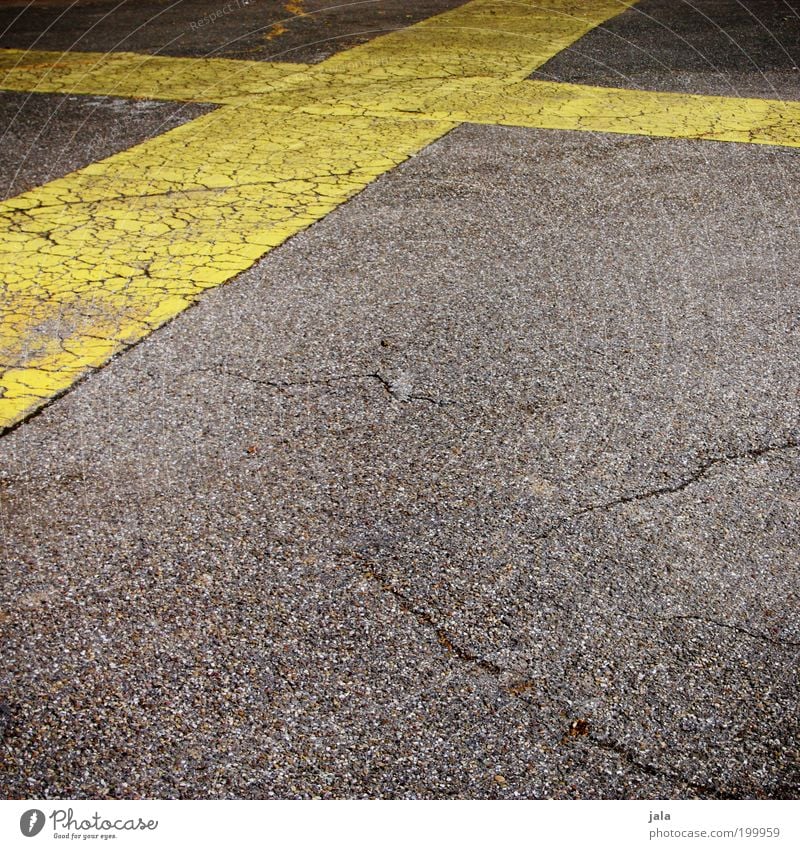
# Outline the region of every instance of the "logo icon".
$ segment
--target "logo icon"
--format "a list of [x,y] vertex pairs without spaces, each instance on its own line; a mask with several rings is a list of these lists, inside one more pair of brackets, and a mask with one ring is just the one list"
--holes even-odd
[[31,809],[22,814],[20,821],[20,827],[22,834],[28,837],[33,837],[39,834],[45,825],[45,815],[41,810],[35,809]]

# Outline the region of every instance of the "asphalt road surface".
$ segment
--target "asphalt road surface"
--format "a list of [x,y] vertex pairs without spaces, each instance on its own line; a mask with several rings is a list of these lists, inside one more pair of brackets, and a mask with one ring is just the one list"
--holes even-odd
[[[798,204],[800,141],[799,5],[793,0],[611,3],[547,0],[554,17],[529,22],[525,3],[374,2],[340,6],[252,1],[194,28],[221,4],[147,4],[92,2],[0,3],[1,87],[3,224],[19,274],[0,293],[8,319],[0,348],[9,412],[0,446],[0,796],[12,798],[797,798],[800,781],[798,730],[800,503]],[[82,81],[49,72],[61,54],[117,52],[231,61],[194,96],[195,63],[178,81],[146,61]],[[669,99],[663,116],[624,127],[605,105],[584,128],[557,104],[538,125],[529,104],[573,103],[578,87],[628,89],[646,105],[665,91],[729,97]],[[146,322],[137,300],[175,254],[162,279],[186,301]],[[51,372],[69,376],[16,403],[15,386]],[[697,129],[702,109],[733,115],[731,129]],[[138,331],[111,333],[107,313],[119,307]],[[444,11],[483,18],[446,18],[433,35],[418,23]],[[258,61],[274,77],[242,92]],[[122,241],[102,241],[108,220],[127,228]],[[180,149],[202,178],[183,175]],[[263,240],[245,254],[250,227]],[[33,303],[38,324],[19,318]],[[279,231],[264,229],[280,208]]]

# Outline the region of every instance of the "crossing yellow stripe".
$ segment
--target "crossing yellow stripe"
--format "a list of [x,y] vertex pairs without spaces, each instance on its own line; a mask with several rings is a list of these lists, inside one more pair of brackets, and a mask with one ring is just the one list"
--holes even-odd
[[[800,147],[800,103],[794,102],[604,88],[530,81],[509,87],[492,98],[486,98],[464,110],[464,120],[486,123],[557,129],[619,133],[671,138],[685,138]],[[432,110],[432,116],[443,117],[450,110]]]
[[254,109],[227,107],[142,145],[0,205],[0,277],[6,297],[2,312],[0,421],[8,426],[48,397],[64,390],[89,367],[99,366],[124,345],[132,343],[186,308],[203,290],[220,284],[247,268],[271,248],[328,213],[375,178],[454,126],[443,122],[273,114]]
[[260,96],[272,92],[277,82],[295,73],[306,71],[309,66],[289,63],[273,63],[220,59],[179,58],[125,53],[27,51],[7,49],[0,51],[0,89],[40,93],[85,94],[132,98],[211,103],[231,103],[243,98]]
[[635,0],[478,0],[334,56],[319,66],[334,74],[353,74],[374,79],[495,77],[520,80],[594,28],[635,4]]
[[[536,67],[602,21],[632,4],[615,0],[539,0],[535,2],[475,1],[453,11],[376,40],[312,67],[112,54],[3,53],[6,88],[202,101],[223,104],[218,110],[150,141],[0,204],[0,427],[12,425],[118,351],[185,309],[203,290],[224,283],[294,233],[322,217],[380,175],[455,126],[456,121],[414,112],[444,91],[450,92],[445,111],[468,114],[483,86],[513,86]],[[369,95],[391,82],[394,114],[369,114]]]
[[385,81],[350,80],[347,87],[338,80],[325,90],[319,87],[313,97],[309,89],[296,89],[284,92],[282,98],[283,107],[315,114],[351,114],[401,117],[416,120],[436,120],[537,128],[618,133],[659,137],[702,139],[795,147],[800,146],[800,102],[619,89],[534,81],[512,82],[484,79],[480,81],[453,79],[435,83],[428,81],[410,81],[400,86]]

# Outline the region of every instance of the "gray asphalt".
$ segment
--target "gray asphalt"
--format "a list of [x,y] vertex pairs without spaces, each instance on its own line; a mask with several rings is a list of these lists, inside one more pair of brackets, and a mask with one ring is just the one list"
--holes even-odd
[[0,47],[46,50],[99,51],[128,51],[166,55],[314,63],[379,35],[412,24],[463,4],[464,0],[360,0],[353,2],[333,2],[329,0],[176,0],[82,0],[6,0],[0,4]]
[[798,518],[796,153],[772,148],[465,126],[459,128],[107,367],[3,440],[4,699],[7,709],[5,787],[9,795],[240,797],[788,797],[797,792]]
[[0,92],[0,197],[5,199],[129,148],[203,114],[211,108],[197,104],[169,103],[144,100],[133,101],[117,98],[52,95],[10,92]]
[[625,88],[795,100],[800,82],[800,4],[796,0],[640,0],[632,8],[613,18],[559,54],[533,74],[531,78]]
[[[463,125],[273,252],[0,440],[0,797],[63,798],[797,798],[800,514],[798,153],[784,148]],[[2,94],[0,104],[14,142],[0,153],[6,195],[69,171],[197,115],[204,108],[117,100]],[[672,48],[673,73],[627,67],[625,86],[719,90],[715,71]],[[545,75],[619,86],[574,50],[544,67]],[[183,19],[125,42],[124,49],[159,50]],[[738,59],[728,69],[742,91],[766,92]],[[782,70],[769,78],[785,98],[799,99],[800,85]],[[648,17],[628,34],[654,49]],[[175,55],[200,55],[209,45],[184,41]],[[73,35],[54,28],[47,45],[60,50]],[[592,33],[576,45],[588,53],[606,36]],[[83,48],[105,50],[99,27]],[[2,46],[25,46],[9,29]],[[773,28],[788,43],[793,22]],[[52,6],[37,3],[30,13],[52,15]]]

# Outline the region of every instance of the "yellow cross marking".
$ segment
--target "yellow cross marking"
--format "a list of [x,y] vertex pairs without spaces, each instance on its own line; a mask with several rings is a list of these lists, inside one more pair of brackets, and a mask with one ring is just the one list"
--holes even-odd
[[274,63],[219,59],[188,59],[127,53],[71,53],[13,50],[0,50],[0,88],[19,91],[45,93],[98,95],[222,104],[271,93],[275,83],[283,78],[310,69],[306,64]]
[[184,310],[206,289],[229,280],[281,242],[327,214],[373,180],[462,122],[750,142],[800,146],[800,109],[796,103],[597,88],[525,80],[530,72],[599,24],[633,4],[636,0],[537,0],[533,2],[476,1],[339,54],[315,66],[109,54],[0,51],[1,88],[15,90],[154,98],[220,104],[213,112],[151,140],[0,204],[0,428],[13,425],[117,352]]

